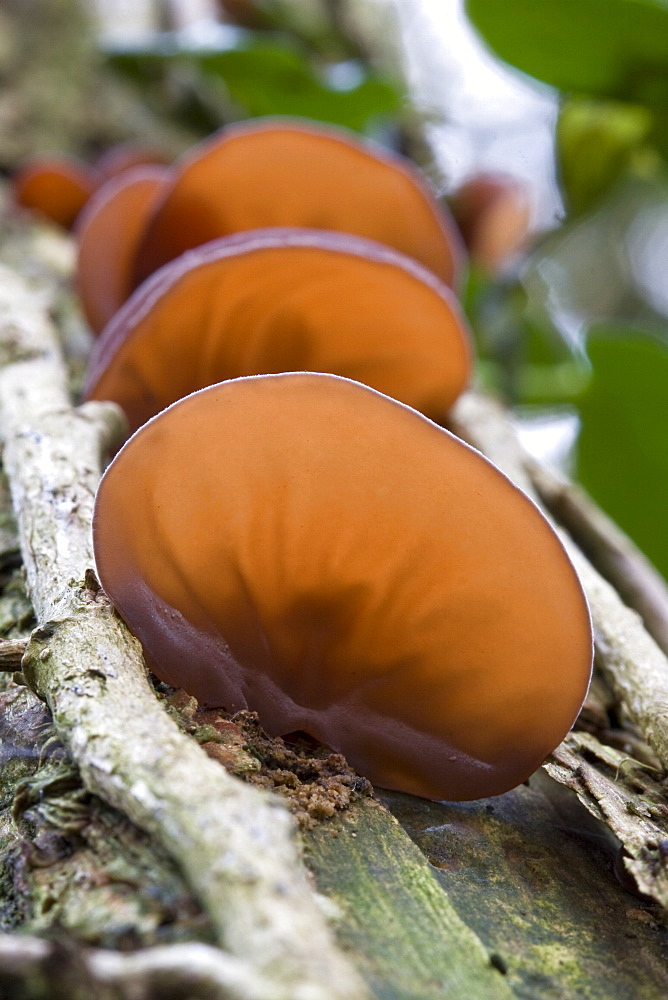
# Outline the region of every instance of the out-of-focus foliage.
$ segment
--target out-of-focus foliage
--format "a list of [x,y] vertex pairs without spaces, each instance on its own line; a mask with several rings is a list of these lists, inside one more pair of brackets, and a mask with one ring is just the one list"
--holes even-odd
[[332,61],[305,47],[300,41],[272,33],[243,31],[236,34],[236,43],[213,48],[182,47],[174,36],[162,41],[152,49],[112,52],[109,56],[112,65],[135,83],[150,100],[152,92],[158,91],[160,95],[180,93],[180,105],[174,110],[190,121],[199,115],[204,130],[216,128],[227,121],[267,115],[289,115],[333,123],[367,134],[377,131],[397,114],[403,96],[396,82],[382,78],[359,60],[345,58]]
[[200,56],[197,62],[204,73],[221,81],[230,97],[248,116],[279,115],[299,116],[334,123],[362,132],[373,120],[396,112],[399,102],[399,95],[395,87],[364,70],[359,63],[348,62],[336,64],[326,74],[316,75],[298,51],[284,44],[265,42],[227,51]]
[[588,352],[593,368],[592,378],[579,403],[582,420],[582,428],[577,449],[577,474],[583,485],[595,495],[613,518],[623,524],[641,547],[651,554],[657,566],[664,574],[668,574],[668,533],[665,528],[668,511],[668,345],[644,335],[599,329],[589,337]]
[[[516,403],[548,405],[558,402],[578,405],[581,421],[575,473],[598,501],[630,533],[664,573],[668,573],[668,542],[664,526],[668,499],[668,83],[668,0],[466,0],[468,15],[491,49],[516,67],[563,91],[556,135],[556,162],[566,213],[561,227],[539,239],[523,264],[505,280],[504,306],[493,320],[506,333],[490,337],[489,313],[500,288],[498,281],[470,302],[488,377]],[[541,366],[536,368],[535,345],[543,344]],[[568,356],[554,350],[555,332]]]
[[557,128],[557,149],[563,193],[571,215],[582,213],[593,207],[619,177],[632,172],[637,173],[652,172],[659,167],[659,158],[651,144],[655,118],[649,109],[640,105],[583,98],[571,98],[562,105]]
[[668,106],[668,5],[665,0],[519,0],[466,0],[469,17],[491,47],[501,58],[536,78],[564,91],[623,99],[660,108]]

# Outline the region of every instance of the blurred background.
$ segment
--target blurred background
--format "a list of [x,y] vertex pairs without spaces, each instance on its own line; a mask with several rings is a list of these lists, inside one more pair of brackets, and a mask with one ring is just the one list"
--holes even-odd
[[442,0],[97,0],[4,0],[0,9],[0,169],[8,175],[28,155],[57,152],[90,159],[112,144],[138,137],[173,157],[224,123],[262,115],[296,115],[338,124],[411,156],[421,165],[460,223],[472,259],[461,297],[476,336],[479,383],[511,405],[526,446],[559,465],[584,486],[664,573],[668,575],[668,278],[668,7],[663,0]]

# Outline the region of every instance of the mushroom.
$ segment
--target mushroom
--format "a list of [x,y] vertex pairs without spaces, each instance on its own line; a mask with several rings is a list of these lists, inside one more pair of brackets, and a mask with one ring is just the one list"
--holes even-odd
[[[113,399],[125,409],[132,430],[175,400],[207,385],[238,376],[298,370],[332,372],[364,382],[440,420],[467,384],[472,363],[467,328],[453,294],[430,271],[395,251],[359,237],[316,230],[274,229],[242,233],[206,244],[169,263],[139,288],[106,328],[93,349],[85,392],[88,399]],[[96,252],[102,258],[104,240]]]
[[456,284],[462,259],[460,237],[445,208],[441,208],[409,161],[364,143],[343,131],[292,120],[271,120],[229,127],[194,148],[175,171],[171,185],[156,208],[139,249],[135,269],[135,285],[186,250],[222,236],[249,229],[290,226],[341,231],[368,237],[398,249],[433,270],[446,284]]
[[482,173],[472,177],[456,191],[451,200],[452,211],[472,259],[489,272],[495,273],[524,248],[530,232],[531,208],[527,190],[518,180],[508,175],[499,173]]
[[96,173],[84,163],[77,160],[54,156],[33,159],[18,169],[12,180],[12,191],[15,202],[24,207],[35,211],[66,228],[71,228],[77,216],[95,189],[97,181]]
[[303,730],[346,755],[353,765],[378,785],[437,799],[469,799],[501,793],[527,778],[569,730],[583,701],[591,670],[592,640],[588,609],[575,572],[555,533],[533,503],[484,457],[412,409],[358,383],[331,374],[291,373],[235,379],[209,387],[177,402],[144,425],[122,448],[101,479],[93,521],[96,566],[104,589],[143,646],[150,667],[165,683],[184,688],[204,705],[255,710],[271,735]]
[[76,227],[78,257],[76,278],[78,291],[83,311],[94,334],[98,334],[130,295],[132,288],[132,273],[137,247],[148,217],[161,193],[167,185],[170,174],[169,168],[153,165],[130,168],[109,180],[96,191],[81,211]]

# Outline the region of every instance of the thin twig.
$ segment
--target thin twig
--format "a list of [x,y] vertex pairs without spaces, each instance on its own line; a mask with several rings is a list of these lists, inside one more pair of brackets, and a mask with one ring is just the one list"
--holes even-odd
[[641,615],[647,629],[664,652],[668,655],[668,587],[665,580],[632,541],[594,502],[582,488],[570,482],[544,464],[528,459],[526,465],[530,477],[543,502],[554,516],[568,531],[590,561],[615,588],[624,601]]

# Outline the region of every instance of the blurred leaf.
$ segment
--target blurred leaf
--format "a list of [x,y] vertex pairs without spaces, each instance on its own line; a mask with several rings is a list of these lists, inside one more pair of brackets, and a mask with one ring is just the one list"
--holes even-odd
[[[582,349],[587,330],[594,324],[613,323],[650,331],[668,341],[668,312],[665,288],[665,262],[668,251],[668,187],[664,177],[641,178],[634,175],[617,184],[595,211],[567,222],[545,238],[528,260],[521,277],[535,315],[545,312],[567,343]],[[660,280],[664,291],[656,287]]]
[[551,322],[548,313],[543,309],[534,310],[525,289],[516,276],[509,276],[502,280],[492,278],[484,270],[471,265],[462,301],[474,335],[478,360],[478,378],[485,387],[503,395],[512,404],[549,405],[573,400],[581,393],[588,376],[588,367],[580,354],[576,356]]
[[616,102],[573,97],[562,106],[557,127],[557,155],[564,194],[571,214],[580,214],[591,208],[622,174],[635,166],[636,170],[646,172],[651,168],[653,156],[655,169],[659,166],[660,160],[647,144],[654,122],[654,115],[644,107]]
[[602,329],[590,338],[588,351],[593,369],[591,381],[580,401],[582,425],[577,451],[577,477],[606,511],[625,529],[661,571],[668,576],[668,533],[665,528],[668,511],[668,347],[643,334],[619,333],[609,329]]
[[160,90],[166,95],[183,92],[189,100],[198,94],[193,80],[199,79],[210,112],[217,103],[223,113],[232,101],[241,118],[271,115],[297,116],[337,124],[360,132],[369,131],[372,123],[397,111],[403,98],[400,89],[355,62],[338,63],[328,68],[331,84],[324,75],[322,79],[312,70],[306,55],[293,46],[278,40],[271,40],[228,49],[208,50],[178,48],[175,43],[141,51],[115,52],[109,56],[112,65],[143,90],[145,96]]
[[302,55],[284,44],[256,44],[246,48],[198,56],[198,63],[205,73],[215,75],[223,80],[230,96],[249,116],[282,115],[305,117],[341,125],[362,132],[371,119],[397,111],[401,96],[392,85],[369,74],[350,89],[341,90],[330,87],[317,78]]
[[668,0],[522,0],[467,0],[466,7],[469,17],[491,47],[501,58],[527,73],[562,90],[630,100],[658,108],[668,104]]

